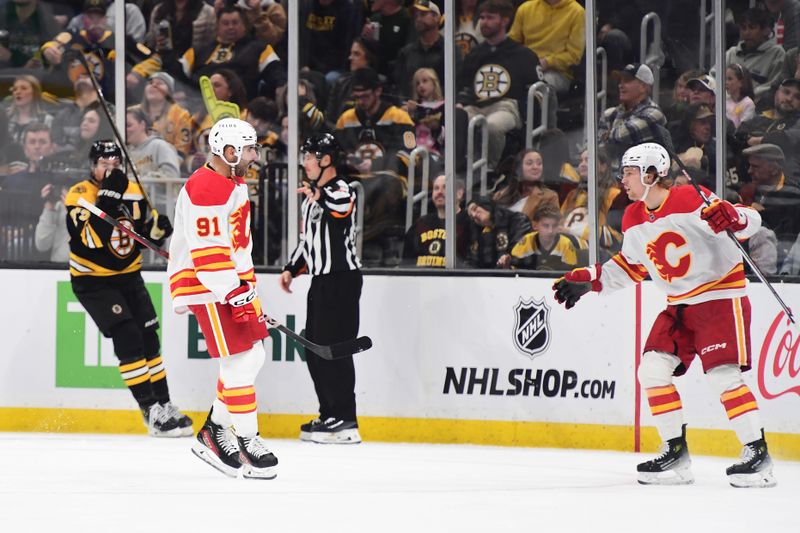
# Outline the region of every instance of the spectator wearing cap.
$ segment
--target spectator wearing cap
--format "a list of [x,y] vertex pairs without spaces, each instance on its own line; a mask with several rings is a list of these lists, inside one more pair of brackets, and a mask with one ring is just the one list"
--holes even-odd
[[407,112],[382,100],[382,85],[376,69],[367,67],[354,71],[352,81],[352,97],[355,103],[354,107],[344,112],[338,119],[336,125],[336,137],[352,163],[363,173],[381,170],[396,170],[398,161],[396,157],[401,150],[411,151],[416,147],[414,124]]
[[[441,10],[433,0],[416,0],[413,5],[412,12],[417,38],[402,48],[398,54],[393,73],[393,80],[397,87],[397,91],[403,100],[409,99],[413,93],[412,81],[414,73],[421,68],[430,68],[434,70],[440,80],[446,80],[444,73],[444,39],[440,31]],[[455,71],[460,73],[462,57],[460,51],[457,47]]]
[[[132,163],[142,178],[176,178],[180,176],[180,162],[176,149],[170,144],[158,136],[151,135],[149,118],[140,106],[130,106],[126,112],[126,138]],[[160,204],[157,209],[162,210],[165,198],[161,194],[164,188],[159,188],[153,202]]]
[[506,143],[506,134],[523,126],[522,116],[526,113],[528,88],[540,79],[537,74],[540,59],[530,49],[509,38],[506,31],[514,12],[513,5],[507,0],[487,0],[479,6],[480,31],[485,40],[468,54],[463,65],[458,101],[467,113],[470,120],[478,114],[486,117],[489,137],[488,150],[488,167],[493,170],[497,167]]
[[147,115],[153,131],[157,133],[177,150],[180,160],[183,161],[194,152],[193,145],[192,119],[190,113],[184,108],[174,101],[175,79],[166,72],[158,72],[151,75],[145,88],[141,105],[142,109]]
[[688,80],[686,84],[689,91],[689,104],[703,104],[708,106],[714,111],[716,103],[715,95],[716,89],[716,81],[714,77],[703,73],[702,75]]
[[468,262],[473,268],[492,269],[498,267],[500,258],[510,253],[514,246],[523,239],[525,235],[532,231],[531,222],[525,214],[507,209],[494,204],[487,196],[471,199],[467,206],[467,213],[473,223],[470,231],[469,254]]
[[560,93],[568,92],[573,77],[572,70],[580,61],[584,53],[585,43],[584,9],[576,0],[531,0],[518,7],[509,35],[512,39],[530,48],[539,58],[545,81]]
[[347,70],[347,44],[351,43],[361,30],[364,18],[363,3],[355,0],[304,0],[300,2],[300,16],[301,32],[299,65],[324,74],[328,84],[332,85],[341,74]]
[[[714,134],[714,120],[715,114],[707,104],[691,104],[686,110],[682,119],[677,126],[670,130],[674,143],[675,151],[686,166],[701,169],[707,177],[715,175],[716,140]],[[711,180],[702,179],[704,185],[713,190],[714,186]]]
[[725,62],[728,66],[737,63],[747,68],[751,75],[754,83],[754,93],[757,98],[769,91],[772,85],[780,80],[785,52],[783,48],[770,39],[773,32],[773,26],[770,14],[765,9],[753,8],[747,10],[741,14],[738,20],[740,31],[740,40],[738,44],[728,49],[726,53]]
[[800,231],[800,187],[796,178],[788,175],[784,172],[785,155],[780,146],[764,143],[743,150],[743,155],[748,158],[748,169],[752,182],[739,191],[744,202],[760,212],[762,219],[762,225],[774,231],[778,242],[778,264],[782,264]]
[[59,27],[56,23],[52,9],[49,4],[36,0],[30,0],[26,2],[6,2],[0,9],[0,27],[8,30],[8,38],[7,47],[0,43],[0,68],[38,68],[41,64],[39,49],[40,45],[58,32]]
[[791,78],[782,81],[773,97],[773,107],[766,110],[750,120],[743,122],[737,130],[736,137],[743,144],[742,148],[768,142],[781,145],[781,142],[775,142],[784,132],[794,127],[800,117],[800,79]]
[[645,142],[655,142],[672,150],[672,139],[666,127],[666,117],[659,107],[650,97],[654,80],[653,73],[646,64],[629,64],[623,70],[614,72],[618,81],[619,105],[605,110],[598,126],[598,139],[607,149],[613,162],[618,160],[626,150],[632,146]]

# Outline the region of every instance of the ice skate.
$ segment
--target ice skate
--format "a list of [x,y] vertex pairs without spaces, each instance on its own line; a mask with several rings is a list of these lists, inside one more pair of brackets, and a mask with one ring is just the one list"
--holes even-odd
[[178,426],[178,422],[172,418],[162,405],[155,403],[146,410],[142,410],[145,423],[148,429],[148,435],[156,437],[178,437],[183,436],[183,430]]
[[197,435],[197,442],[193,443],[192,452],[199,458],[224,474],[231,477],[237,477],[242,465],[239,458],[239,448],[236,440],[226,427],[214,423],[209,415],[207,420]]
[[357,444],[362,442],[358,429],[358,424],[354,421],[346,421],[330,417],[313,429],[310,437],[313,442],[325,444]]
[[742,449],[740,461],[726,469],[730,484],[737,488],[767,488],[776,486],[777,482],[774,477],[772,471],[773,466],[762,429],[762,438],[747,444]]
[[177,424],[181,431],[180,436],[191,436],[194,434],[192,424],[193,422],[191,418],[180,412],[178,408],[170,401],[162,404],[162,407],[167,413],[169,417],[176,421]]
[[691,462],[685,437],[686,433],[686,424],[682,428],[682,435],[662,443],[659,455],[651,460],[637,465],[638,477],[638,483],[646,485],[681,485],[694,483],[694,479],[690,469]]
[[308,442],[312,441],[311,435],[314,430],[322,425],[322,421],[319,417],[301,425],[300,428],[300,440]]
[[239,451],[239,459],[242,465],[242,474],[244,478],[259,479],[274,479],[277,475],[276,468],[278,461],[274,454],[272,454],[261,437],[257,434],[252,437],[238,437]]

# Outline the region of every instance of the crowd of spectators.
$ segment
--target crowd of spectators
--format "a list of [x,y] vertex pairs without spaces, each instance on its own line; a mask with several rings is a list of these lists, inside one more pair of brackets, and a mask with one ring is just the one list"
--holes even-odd
[[[260,169],[287,162],[287,2],[279,0],[141,0],[125,2],[125,95],[115,94],[114,2],[106,0],[0,0],[0,90],[5,93],[0,114],[0,260],[65,260],[62,192],[88,172],[88,148],[94,140],[114,137],[107,114],[124,107],[128,151],[140,177],[169,185],[151,194],[157,209],[169,211],[169,190],[207,160],[207,133],[218,118],[237,114],[255,126],[263,148]],[[692,0],[598,0],[597,43],[607,51],[609,108],[599,110],[596,167],[599,210],[598,246],[603,258],[621,247],[621,215],[628,201],[615,179],[621,154],[632,145],[653,140],[678,153],[697,181],[713,190],[717,173],[724,173],[726,190],[717,192],[761,210],[766,227],[750,248],[767,274],[799,274],[800,266],[800,124],[800,0],[729,1],[725,72],[698,69],[699,32]],[[583,2],[576,0],[455,0],[455,124],[458,205],[457,265],[466,267],[564,270],[587,262],[589,164],[583,110],[586,62]],[[444,266],[445,131],[444,2],[433,0],[299,0],[300,136],[323,131],[334,132],[346,152],[347,173],[362,182],[366,196],[364,262],[366,266]],[[488,131],[487,156],[488,196],[465,190],[466,154],[484,147],[467,143],[468,123],[482,116]],[[639,24],[649,11],[662,17],[662,40],[639,58]],[[723,89],[726,97],[727,136],[715,138],[716,94]],[[406,197],[416,194],[431,204],[426,216],[405,221]],[[418,179],[425,163],[434,177],[427,195],[420,195],[420,179],[409,191],[406,178],[413,169]],[[529,89],[538,82],[546,84],[529,114]],[[526,132],[542,122],[549,126],[526,147]],[[269,224],[284,224],[280,210],[271,210]],[[726,159],[719,170],[716,155],[724,143]],[[429,157],[411,157],[416,147],[425,147]],[[92,77],[109,105],[104,110]],[[259,262],[275,265],[274,255]],[[546,99],[547,117],[539,116]]]

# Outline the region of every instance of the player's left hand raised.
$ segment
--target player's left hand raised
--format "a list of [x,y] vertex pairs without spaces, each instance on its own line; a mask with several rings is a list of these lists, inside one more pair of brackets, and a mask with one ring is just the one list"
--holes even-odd
[[735,232],[744,229],[747,225],[747,218],[738,212],[734,205],[729,202],[721,200],[717,200],[702,210],[701,214],[701,218],[706,221],[714,232],[717,233],[728,230]]

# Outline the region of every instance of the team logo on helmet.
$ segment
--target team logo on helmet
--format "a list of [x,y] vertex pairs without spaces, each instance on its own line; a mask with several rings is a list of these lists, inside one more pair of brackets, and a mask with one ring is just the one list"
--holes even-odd
[[234,250],[246,249],[250,242],[250,209],[249,202],[245,202],[237,209],[233,212],[229,219],[229,222],[232,229],[230,233],[231,237],[231,243]]
[[534,299],[524,300],[520,299],[515,308],[514,344],[519,351],[532,359],[546,351],[550,343],[549,308],[544,300],[538,301]]

